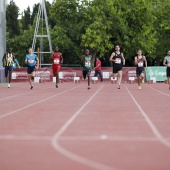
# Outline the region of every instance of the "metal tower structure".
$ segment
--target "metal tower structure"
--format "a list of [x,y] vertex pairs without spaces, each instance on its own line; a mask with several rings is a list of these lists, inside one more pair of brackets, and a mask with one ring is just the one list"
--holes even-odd
[[[43,54],[46,53],[51,53],[52,51],[52,47],[50,33],[48,23],[47,12],[46,14],[45,0],[40,0],[40,4],[39,6],[37,18],[36,23],[34,34],[32,45],[32,49],[35,51],[36,43],[37,38],[40,38],[40,48],[39,52],[35,52],[41,55],[39,57],[40,61],[40,67],[41,67],[43,59]],[[43,44],[43,40],[44,38],[48,38],[49,46],[49,51],[45,52],[44,53]],[[44,32],[43,28],[44,30],[44,25],[43,23],[45,19],[46,31],[47,34],[42,33]],[[39,28],[40,24],[40,22],[42,22],[41,27],[42,28]],[[41,29],[41,34],[39,34],[39,33]]]

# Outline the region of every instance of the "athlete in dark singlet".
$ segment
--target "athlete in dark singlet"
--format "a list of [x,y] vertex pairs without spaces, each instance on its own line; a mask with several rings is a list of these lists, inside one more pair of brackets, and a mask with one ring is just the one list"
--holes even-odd
[[85,81],[87,75],[88,78],[88,88],[87,88],[89,91],[90,87],[90,75],[92,67],[92,57],[89,53],[89,51],[87,48],[85,51],[85,55],[82,56],[81,61],[83,64],[83,77]]
[[123,53],[120,52],[120,47],[121,46],[117,45],[115,47],[115,52],[112,53],[110,57],[109,61],[112,61],[113,63],[113,73],[112,75],[115,80],[116,76],[118,76],[118,89],[120,89],[121,82],[122,78],[122,62],[123,60],[123,65],[125,65],[125,59]]
[[141,90],[141,81],[145,82],[144,81],[145,73],[144,65],[144,63],[147,68],[147,62],[146,57],[142,55],[142,51],[140,50],[138,50],[137,54],[138,54],[135,58],[135,62],[134,60],[136,67],[136,74],[138,82],[138,89]]
[[169,91],[170,89],[170,49],[167,54],[169,54],[164,58],[163,65],[167,67],[166,71],[168,86],[169,84]]

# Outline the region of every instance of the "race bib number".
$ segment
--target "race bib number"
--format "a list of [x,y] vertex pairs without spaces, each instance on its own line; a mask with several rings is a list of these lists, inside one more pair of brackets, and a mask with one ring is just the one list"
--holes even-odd
[[34,59],[30,59],[29,58],[28,63],[33,64],[34,63]]
[[90,67],[91,66],[91,62],[90,61],[86,61],[85,64],[86,67]]
[[139,62],[138,65],[138,67],[143,67],[143,62]]
[[121,59],[120,58],[116,58],[115,61],[115,63],[120,64],[121,63]]
[[54,59],[54,64],[59,64],[59,62],[60,60],[58,59]]
[[12,61],[12,57],[8,57],[8,62],[11,62]]

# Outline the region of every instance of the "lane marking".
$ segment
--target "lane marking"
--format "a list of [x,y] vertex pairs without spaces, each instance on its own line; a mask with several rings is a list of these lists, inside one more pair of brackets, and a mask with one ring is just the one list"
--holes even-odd
[[[170,97],[170,95],[167,94],[154,88],[147,85],[144,85],[160,93],[169,97]],[[170,91],[170,90],[169,89],[169,91]]]
[[2,115],[0,115],[0,119],[1,119],[8,116],[12,115],[18,112],[33,106],[35,105],[43,102],[53,98],[57,96],[65,93],[73,90],[80,87],[81,86],[77,86],[77,87],[72,88],[68,90],[58,93],[55,95],[48,97],[45,99],[35,102],[31,104],[29,104],[26,106],[12,111]]
[[[102,136],[60,136],[59,140],[62,141],[101,141],[101,140],[117,142],[117,141],[122,142],[159,142],[158,138],[154,137],[124,137],[106,136],[100,135]],[[13,135],[7,134],[9,135],[0,135],[0,140],[25,140],[23,141],[33,140],[37,141],[38,140],[52,140],[53,136],[34,136],[26,135],[22,136],[18,135]],[[170,138],[166,138],[167,141],[170,141]]]
[[0,135],[0,140],[51,140],[52,136],[29,136],[25,135],[27,136],[23,136],[9,135]]
[[[21,93],[16,95],[4,97],[5,98],[0,98],[0,100],[3,100],[12,98],[17,97],[21,95],[32,93],[39,91],[41,91],[45,89],[49,89],[54,88],[54,86],[46,87],[40,88],[42,89],[38,88],[33,89],[35,90],[30,90],[29,85],[27,89],[29,92]],[[18,93],[18,91],[16,88],[15,91],[13,89],[12,92]],[[9,90],[4,90],[6,91],[10,92],[9,91],[12,89],[7,89]],[[25,90],[26,87],[27,86],[24,86],[25,88],[22,88]],[[23,84],[18,84],[20,85],[24,84],[25,85],[25,83],[21,83]],[[19,89],[20,87],[19,88],[16,84],[15,87],[16,85]],[[3,91],[2,91],[0,92],[5,92]]]
[[160,143],[161,143],[167,147],[170,148],[170,142],[167,141],[161,134],[156,127],[152,122],[150,119],[138,103],[128,89],[126,85],[125,88],[126,86],[126,89],[134,102],[142,115],[145,119],[151,129],[155,136],[159,139]]
[[32,93],[46,89],[49,89],[53,87],[48,87],[50,88],[45,88],[41,89],[37,90],[39,89],[35,90],[33,90],[27,89],[31,91],[23,93],[22,93],[11,96],[3,97],[5,98],[0,98],[0,102],[2,100],[7,100],[15,97],[19,97],[18,96],[27,94]]
[[105,85],[102,85],[90,98],[90,99],[86,101],[78,111],[74,113],[71,117],[61,128],[53,137],[51,141],[53,148],[61,154],[69,158],[74,161],[82,164],[95,169],[100,170],[119,170],[114,168],[113,168],[100,163],[96,162],[93,161],[83,157],[75,154],[75,153],[69,151],[61,146],[60,147],[59,140],[60,137],[74,121],[80,114],[82,111],[90,102],[98,93],[103,87]]

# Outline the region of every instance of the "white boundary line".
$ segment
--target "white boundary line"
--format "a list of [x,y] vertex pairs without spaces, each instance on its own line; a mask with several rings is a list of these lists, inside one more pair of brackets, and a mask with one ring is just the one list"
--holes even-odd
[[[170,97],[170,95],[167,94],[154,88],[147,85],[146,86],[160,93],[169,97]],[[170,91],[170,90],[169,89],[169,91]]]
[[[48,87],[50,88],[45,88],[41,89],[31,90],[28,92],[17,94],[12,96],[8,96],[0,99],[0,101],[9,99],[20,96],[21,95],[23,95],[35,92],[40,91],[45,89],[49,89],[53,87]],[[28,90],[29,90],[29,89],[28,88]]]
[[[107,136],[106,138],[102,138],[102,136],[63,136],[59,138],[59,141],[102,141],[100,140],[119,142],[159,142],[158,138],[154,137],[121,137]],[[28,135],[22,136],[9,134],[7,135],[0,135],[0,140],[32,140],[46,140],[51,141],[53,136],[34,136]],[[167,141],[170,141],[170,138],[166,138]]]
[[113,168],[100,163],[96,162],[93,161],[78,155],[69,151],[61,146],[60,147],[59,140],[60,136],[61,136],[73,122],[81,112],[90,102],[103,87],[103,84],[90,98],[86,103],[84,103],[80,109],[71,116],[71,117],[61,128],[53,137],[51,141],[51,143],[54,149],[63,155],[71,159],[72,160],[85,165],[92,168],[99,170],[119,170],[114,168]]
[[31,104],[29,104],[26,106],[13,111],[7,113],[2,115],[0,115],[0,119],[1,119],[8,116],[12,115],[18,112],[28,108],[35,105],[43,102],[55,97],[59,95],[63,94],[67,92],[75,89],[81,86],[77,86],[77,87],[72,88],[68,90],[64,91],[60,93],[58,93],[52,96],[48,97],[45,99],[35,102]]
[[161,143],[167,147],[170,148],[170,142],[167,141],[161,134],[155,126],[147,115],[135,99],[128,89],[126,85],[126,89],[134,102],[142,115],[145,119],[152,131],[156,137],[160,142]]

